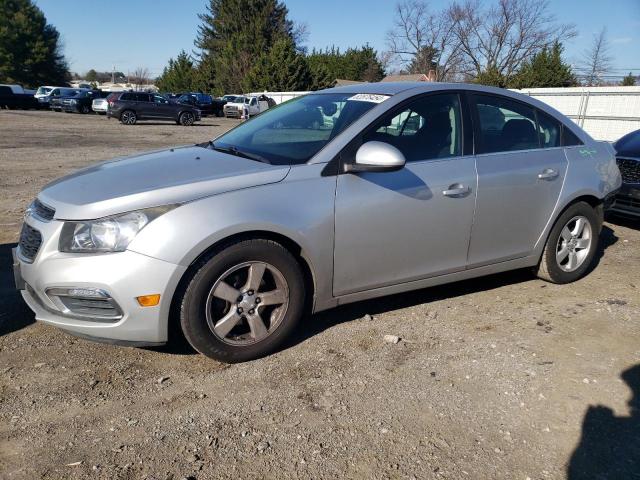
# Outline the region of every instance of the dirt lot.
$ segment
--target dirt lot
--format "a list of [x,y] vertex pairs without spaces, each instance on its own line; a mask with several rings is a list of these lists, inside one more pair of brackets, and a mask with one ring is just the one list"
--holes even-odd
[[[283,351],[259,361],[231,366],[219,364],[182,347],[137,349],[101,345],[75,339],[52,327],[37,324],[12,287],[10,248],[17,239],[22,212],[44,183],[83,165],[127,153],[207,140],[236,122],[209,118],[193,129],[169,124],[149,124],[126,127],[102,117],[43,112],[0,112],[0,478],[71,478],[132,479],[231,478],[346,478],[549,479],[568,478],[639,478],[640,463],[640,224],[621,220],[605,225],[597,268],[583,280],[563,287],[547,284],[521,271],[355,304],[308,318],[305,329]],[[385,333],[402,337],[398,345],[383,342]]]

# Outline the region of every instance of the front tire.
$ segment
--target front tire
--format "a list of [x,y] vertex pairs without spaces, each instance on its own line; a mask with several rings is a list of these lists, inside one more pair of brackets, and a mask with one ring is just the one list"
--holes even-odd
[[586,274],[590,267],[598,248],[599,234],[603,223],[592,206],[584,202],[578,202],[568,207],[557,220],[548,237],[537,272],[537,277],[553,283],[564,284],[578,280]]
[[231,244],[221,251],[202,260],[186,285],[180,304],[180,323],[185,337],[194,349],[210,358],[229,363],[248,361],[271,353],[281,346],[299,322],[304,312],[305,295],[304,280],[300,266],[292,254],[278,243],[268,240],[254,239]]

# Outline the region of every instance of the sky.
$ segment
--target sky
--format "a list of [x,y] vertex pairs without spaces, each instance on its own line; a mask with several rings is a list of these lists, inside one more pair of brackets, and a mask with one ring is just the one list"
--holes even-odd
[[[111,0],[107,2],[68,0],[35,0],[49,21],[60,31],[66,57],[72,71],[81,74],[92,68],[99,71],[109,71],[113,68],[126,73],[140,67],[148,68],[152,77],[159,76],[170,58],[174,57],[183,49],[191,53],[199,22],[197,14],[205,11],[206,0]],[[392,25],[395,0],[285,0],[291,20],[307,25],[309,35],[305,47],[320,49],[334,45],[343,49],[369,44],[380,52],[386,50],[385,35]],[[600,29],[606,26],[616,74],[624,75],[633,69],[640,76],[640,0],[549,0],[549,8],[559,22],[574,24],[579,35],[565,44],[565,58],[574,65]],[[450,0],[433,0],[429,2],[433,10],[449,6]]]

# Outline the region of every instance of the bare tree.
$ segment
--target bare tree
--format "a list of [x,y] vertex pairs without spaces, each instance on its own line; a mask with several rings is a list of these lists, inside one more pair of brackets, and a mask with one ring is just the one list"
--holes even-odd
[[573,25],[558,24],[554,16],[549,13],[548,0],[498,0],[496,4],[487,8],[478,0],[465,0],[464,4],[455,2],[449,9],[449,17],[465,63],[465,73],[472,77],[476,77],[482,73],[489,71],[501,76],[508,78],[515,74],[522,64],[542,49],[551,45],[556,41],[563,41],[576,35]]
[[583,76],[585,85],[594,86],[601,85],[605,82],[604,77],[612,68],[613,58],[610,53],[610,48],[607,37],[607,30],[604,26],[599,33],[594,34],[591,47],[584,52],[582,60],[579,66],[579,70]]
[[451,79],[458,73],[457,68],[461,60],[460,44],[454,33],[454,26],[447,11],[431,11],[427,2],[423,0],[404,0],[396,5],[394,22],[394,26],[387,34],[388,53],[396,61],[405,66],[414,73],[422,73],[426,74],[433,70],[438,81]]
[[136,90],[143,90],[144,86],[150,84],[150,74],[148,68],[144,67],[137,67],[134,71],[130,78],[130,83],[134,84]]

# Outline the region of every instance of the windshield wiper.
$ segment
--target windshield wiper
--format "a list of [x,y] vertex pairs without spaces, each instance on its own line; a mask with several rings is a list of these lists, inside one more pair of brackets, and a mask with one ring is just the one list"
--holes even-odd
[[235,146],[225,147],[214,145],[216,144],[210,141],[210,147],[214,150],[225,153],[252,160],[257,161],[264,163],[270,164],[270,162],[265,158],[259,155],[242,151]]

